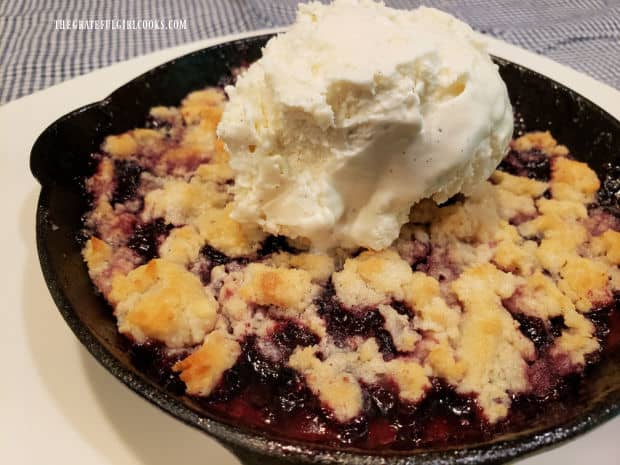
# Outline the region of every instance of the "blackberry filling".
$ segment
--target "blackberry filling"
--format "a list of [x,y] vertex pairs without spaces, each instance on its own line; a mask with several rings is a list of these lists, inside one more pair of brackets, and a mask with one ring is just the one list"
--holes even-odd
[[301,326],[290,321],[288,321],[279,325],[274,332],[272,339],[283,355],[283,359],[288,359],[295,349],[297,347],[304,347],[318,344],[320,340],[318,336],[306,328],[301,327]]
[[148,261],[158,256],[158,250],[166,235],[173,227],[174,225],[166,224],[163,219],[158,219],[154,221],[144,224],[140,224],[136,226],[133,234],[128,241],[127,246],[139,255],[146,261]]
[[328,333],[333,337],[337,344],[344,346],[348,338],[355,336],[362,336],[366,338],[375,337],[381,352],[386,361],[394,358],[397,352],[391,334],[384,329],[385,320],[378,310],[370,309],[364,309],[357,311],[350,311],[346,309],[338,302],[333,285],[330,281],[326,287],[324,293],[317,302],[319,309],[318,313],[325,320]]
[[512,317],[520,323],[520,330],[524,336],[528,337],[533,343],[539,355],[543,354],[553,342],[555,338],[559,336],[564,325],[563,321],[563,317],[557,317],[547,322],[539,318],[519,313],[513,313]]
[[153,378],[166,389],[175,394],[180,395],[185,391],[185,384],[180,380],[178,375],[172,371],[172,366],[187,355],[186,351],[181,351],[174,355],[170,355],[163,344],[151,341],[140,345],[134,344],[130,347],[129,354],[130,360],[136,368],[144,372],[149,376]]
[[617,209],[620,208],[620,164],[613,163],[606,164],[601,172],[604,173],[600,188],[597,194],[597,199],[599,204],[604,207],[612,207]]
[[134,161],[128,160],[115,160],[114,164],[115,180],[116,178],[115,188],[111,200],[111,204],[119,203],[123,203],[134,198],[140,184],[140,177],[144,169]]
[[291,246],[289,244],[287,240],[284,236],[277,236],[271,235],[266,238],[257,254],[261,257],[280,252],[296,253],[297,251]]
[[550,177],[550,164],[549,157],[541,151],[536,149],[526,151],[521,151],[511,150],[502,161],[498,167],[498,169],[517,176],[521,176],[541,181],[549,181]]

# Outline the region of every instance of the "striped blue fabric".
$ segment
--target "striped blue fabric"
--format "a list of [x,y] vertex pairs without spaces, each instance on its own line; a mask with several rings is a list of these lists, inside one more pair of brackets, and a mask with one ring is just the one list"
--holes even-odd
[[[0,4],[0,104],[107,65],[164,48],[220,35],[288,24],[294,20],[297,0],[129,0],[3,0]],[[478,30],[544,55],[579,70],[620,89],[620,0],[386,0],[386,4],[398,8],[412,8],[422,4],[439,8],[466,21]],[[151,20],[186,19],[187,29],[149,30],[70,30],[56,29],[54,20],[98,20]]]

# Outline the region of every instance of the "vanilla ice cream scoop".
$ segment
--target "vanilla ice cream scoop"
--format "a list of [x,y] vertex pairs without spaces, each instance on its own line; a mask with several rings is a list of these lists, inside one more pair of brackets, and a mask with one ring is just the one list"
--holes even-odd
[[466,194],[478,183],[488,178],[505,154],[512,135],[513,117],[507,90],[480,37],[469,26],[449,15],[427,7],[405,12],[366,0],[337,0],[328,6],[317,3],[300,5],[296,22],[289,31],[270,40],[263,50],[263,56],[240,75],[235,86],[226,88],[229,99],[217,131],[230,153],[230,162],[235,174],[233,219],[257,224],[270,233],[309,239],[314,249],[361,246],[377,250],[387,247],[396,239],[412,205],[427,197],[441,203],[460,191]]

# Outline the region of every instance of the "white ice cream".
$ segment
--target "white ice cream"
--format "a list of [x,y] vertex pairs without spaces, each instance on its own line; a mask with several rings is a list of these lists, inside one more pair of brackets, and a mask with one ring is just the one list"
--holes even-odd
[[426,197],[441,203],[460,191],[466,193],[491,174],[507,150],[513,127],[512,110],[506,89],[480,38],[469,26],[447,14],[428,8],[406,11],[391,9],[368,0],[338,0],[327,6],[317,3],[300,5],[296,22],[289,31],[269,41],[263,51],[263,57],[249,67],[227,91],[230,98],[217,131],[227,146],[236,175],[233,217],[242,222],[259,223],[267,232],[309,239],[315,249],[362,246],[378,250],[389,246],[398,235],[412,205]]

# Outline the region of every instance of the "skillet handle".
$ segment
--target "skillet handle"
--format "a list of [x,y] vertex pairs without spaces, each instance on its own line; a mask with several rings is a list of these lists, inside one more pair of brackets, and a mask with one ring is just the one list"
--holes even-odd
[[111,123],[110,114],[107,110],[107,103],[104,101],[82,107],[62,117],[53,123],[42,132],[33,145],[30,156],[30,170],[34,176],[43,187],[53,184],[76,187],[82,183],[76,181],[83,178],[85,173],[92,173],[96,166],[96,161],[89,155],[98,151],[104,136],[109,130]]

